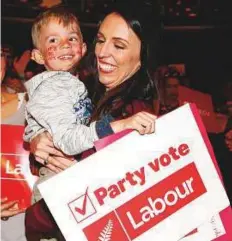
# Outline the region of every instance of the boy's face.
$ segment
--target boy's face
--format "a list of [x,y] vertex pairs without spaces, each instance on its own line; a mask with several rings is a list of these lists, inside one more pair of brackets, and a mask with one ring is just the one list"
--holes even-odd
[[54,20],[49,22],[47,25],[42,28],[39,41],[39,51],[41,60],[40,64],[44,64],[47,70],[62,71],[69,71],[73,69],[79,62],[82,57],[86,51],[86,46],[83,42],[81,36],[80,30],[77,24],[73,23],[66,27],[63,26],[63,24],[54,19]]

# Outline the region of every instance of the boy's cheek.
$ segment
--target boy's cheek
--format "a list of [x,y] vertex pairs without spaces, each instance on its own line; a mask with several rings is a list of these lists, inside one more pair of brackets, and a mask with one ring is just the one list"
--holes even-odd
[[48,48],[47,47],[46,56],[48,60],[55,60],[56,58],[57,47],[53,46]]
[[56,56],[54,52],[48,52],[47,55],[47,60],[56,60]]

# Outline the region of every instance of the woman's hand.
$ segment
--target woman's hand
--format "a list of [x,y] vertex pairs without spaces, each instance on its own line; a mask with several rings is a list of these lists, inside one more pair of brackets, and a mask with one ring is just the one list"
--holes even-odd
[[230,151],[232,152],[232,129],[228,131],[225,136],[225,143],[227,147],[229,150]]
[[0,215],[1,215],[0,217],[3,218],[8,218],[16,215],[25,211],[25,209],[23,209],[15,208],[15,207],[18,202],[19,201],[8,201],[8,199],[6,198],[1,198],[1,211]]
[[73,157],[68,156],[64,154],[60,151],[55,148],[52,139],[51,135],[47,132],[45,132],[38,135],[34,138],[32,140],[30,144],[30,149],[32,154],[33,153],[34,154],[36,161],[37,161],[43,165],[45,165],[51,170],[56,173],[60,172],[65,169],[74,164],[73,159]]
[[118,132],[127,129],[133,129],[138,131],[141,135],[153,133],[155,130],[155,121],[157,118],[158,117],[154,115],[144,111],[141,112],[139,112],[130,117],[121,120],[115,121],[111,123],[110,124],[114,132]]

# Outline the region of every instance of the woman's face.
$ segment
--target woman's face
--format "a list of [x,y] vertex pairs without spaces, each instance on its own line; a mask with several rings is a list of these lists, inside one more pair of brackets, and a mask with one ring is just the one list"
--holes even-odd
[[111,89],[117,86],[126,80],[134,74],[140,67],[140,60],[141,42],[137,36],[122,17],[115,13],[111,13],[105,18],[100,27],[99,31],[97,35],[97,40],[95,49],[95,53],[97,61],[98,70],[99,76],[99,81],[105,86],[107,90]]

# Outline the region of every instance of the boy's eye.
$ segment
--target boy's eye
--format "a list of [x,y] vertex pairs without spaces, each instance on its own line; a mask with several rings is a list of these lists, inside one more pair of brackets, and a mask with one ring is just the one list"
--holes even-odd
[[71,37],[70,36],[69,41],[75,42],[78,41],[78,38],[76,37]]
[[55,38],[51,38],[50,40],[49,38],[49,43],[57,43],[59,41]]

